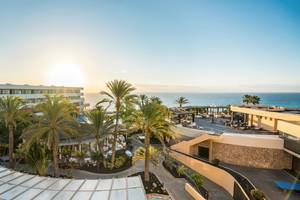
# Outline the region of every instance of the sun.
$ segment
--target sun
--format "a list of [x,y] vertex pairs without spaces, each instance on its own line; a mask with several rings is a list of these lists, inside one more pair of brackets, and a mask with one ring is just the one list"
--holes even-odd
[[49,70],[47,74],[47,81],[49,85],[64,86],[73,86],[80,87],[84,86],[84,78],[82,70],[80,65],[76,64],[58,64],[49,68]]

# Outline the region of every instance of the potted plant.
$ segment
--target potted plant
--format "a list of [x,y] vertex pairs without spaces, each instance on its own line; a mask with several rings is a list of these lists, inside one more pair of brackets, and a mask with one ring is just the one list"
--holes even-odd
[[265,200],[266,198],[264,194],[261,190],[257,189],[252,189],[251,192],[252,197],[256,200]]

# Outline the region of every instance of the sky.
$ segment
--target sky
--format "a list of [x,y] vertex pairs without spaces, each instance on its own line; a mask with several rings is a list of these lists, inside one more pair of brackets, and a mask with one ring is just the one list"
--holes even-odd
[[246,91],[275,92],[300,92],[300,0],[212,0],[208,1],[204,0],[109,0],[105,1],[81,0],[34,0],[0,0],[0,83],[33,84],[76,86],[83,86],[87,92],[96,92],[105,87],[105,83],[114,79],[124,79],[145,91],[232,92]]

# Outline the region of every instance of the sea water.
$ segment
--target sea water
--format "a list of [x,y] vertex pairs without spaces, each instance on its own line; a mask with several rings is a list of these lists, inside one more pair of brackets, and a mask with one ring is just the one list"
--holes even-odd
[[[208,106],[209,105],[235,105],[242,104],[242,98],[245,93],[144,93],[148,96],[156,96],[160,98],[164,104],[170,107],[177,105],[175,101],[178,97],[182,96],[186,97],[189,101],[189,105],[195,105],[199,106],[204,105]],[[291,108],[300,108],[300,93],[247,93],[247,94],[260,96],[262,105],[279,106]],[[85,99],[86,103],[89,103],[92,107],[101,99],[101,95],[98,93],[85,93]]]

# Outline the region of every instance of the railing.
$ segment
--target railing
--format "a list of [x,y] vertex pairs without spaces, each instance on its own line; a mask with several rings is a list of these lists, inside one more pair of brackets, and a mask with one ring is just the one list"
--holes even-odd
[[254,199],[251,194],[251,190],[254,189],[255,189],[255,187],[246,177],[235,171],[229,168],[223,166],[217,165],[215,165],[208,161],[185,153],[182,153],[182,152],[170,149],[171,152],[175,152],[191,158],[205,163],[221,169],[227,172],[234,178],[236,183],[234,184],[235,186],[234,187],[233,198],[237,200],[244,200],[242,199],[249,200],[254,200]]
[[300,142],[299,140],[295,140],[291,139],[285,137],[284,140],[284,148],[285,148],[295,153],[300,155]]

